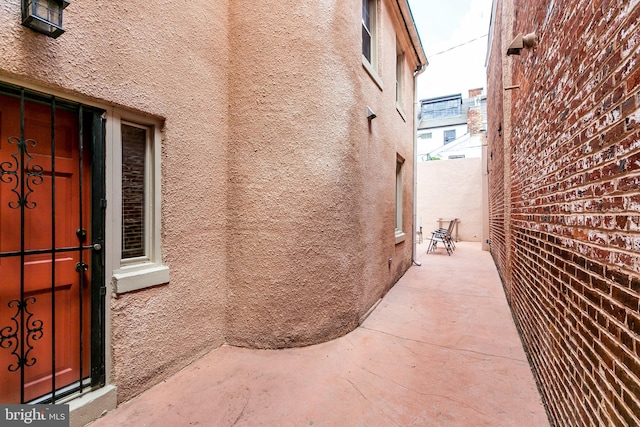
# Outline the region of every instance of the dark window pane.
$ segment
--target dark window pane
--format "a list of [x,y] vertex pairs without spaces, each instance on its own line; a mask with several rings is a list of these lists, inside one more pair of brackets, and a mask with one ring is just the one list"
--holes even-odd
[[369,0],[363,0],[362,5],[362,17],[363,25],[368,29],[370,29],[370,21],[369,4]]
[[366,59],[371,63],[371,36],[363,24],[362,33],[362,52]]
[[147,129],[122,124],[122,136],[122,259],[145,256],[145,167]]

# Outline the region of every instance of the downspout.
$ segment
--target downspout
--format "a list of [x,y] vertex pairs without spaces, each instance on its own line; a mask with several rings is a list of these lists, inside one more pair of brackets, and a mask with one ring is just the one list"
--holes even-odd
[[[417,116],[417,107],[418,103],[417,94],[417,78],[424,70],[428,63],[427,59],[424,53],[420,39],[410,7],[407,0],[402,1],[402,6],[400,0],[396,0],[396,4],[398,8],[417,61],[417,67],[413,73],[414,80],[413,85],[414,101],[413,118],[413,204],[412,239],[413,243],[412,250],[412,262],[420,267],[421,263],[416,260],[417,250],[416,234],[417,208],[417,129],[418,125]],[[409,25],[409,20],[412,25]]]
[[425,70],[426,66],[425,64],[419,64],[413,74],[414,82],[414,99],[413,122],[413,207],[412,236],[413,241],[412,256],[413,263],[418,266],[421,266],[421,262],[417,261],[417,238],[416,240],[417,230],[416,226],[417,222],[417,133],[419,122],[417,116],[417,109],[419,104],[417,90],[417,77]]

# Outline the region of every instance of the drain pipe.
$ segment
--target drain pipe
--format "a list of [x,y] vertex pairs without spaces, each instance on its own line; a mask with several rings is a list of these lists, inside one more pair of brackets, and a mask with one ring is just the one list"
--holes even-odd
[[417,132],[419,123],[417,111],[419,104],[417,93],[417,78],[425,69],[427,64],[419,64],[413,74],[414,80],[414,99],[413,122],[413,210],[412,233],[413,244],[412,251],[412,259],[414,264],[421,267],[421,262],[417,261],[417,242],[416,238],[417,230],[416,226],[417,224]]

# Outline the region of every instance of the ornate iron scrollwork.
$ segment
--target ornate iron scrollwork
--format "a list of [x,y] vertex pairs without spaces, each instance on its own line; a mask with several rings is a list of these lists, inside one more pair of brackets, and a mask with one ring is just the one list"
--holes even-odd
[[[8,370],[12,372],[17,372],[22,366],[33,366],[36,362],[36,358],[28,355],[34,347],[30,341],[37,341],[43,337],[43,321],[33,319],[33,313],[28,310],[27,305],[30,303],[34,305],[36,301],[35,297],[29,297],[22,301],[14,300],[9,301],[8,306],[17,308],[17,313],[11,318],[14,324],[0,329],[0,347],[6,349],[11,348],[11,354],[15,356],[17,361],[9,365]],[[19,342],[20,323],[18,319],[23,311],[26,316],[25,323],[24,348],[25,346],[24,354],[21,354]]]
[[21,364],[21,358],[18,350],[19,346],[18,332],[20,331],[18,319],[20,311],[20,301],[16,300],[12,300],[7,304],[10,308],[16,304],[18,311],[12,318],[14,325],[6,326],[0,330],[0,347],[7,349],[12,348],[11,354],[17,357],[18,361],[17,365],[12,364],[8,367],[9,371],[14,372],[20,368]]
[[[22,207],[28,209],[32,209],[36,207],[36,203],[29,200],[29,195],[34,191],[31,185],[39,185],[43,183],[43,167],[37,164],[31,165],[33,158],[27,149],[30,144],[33,148],[37,145],[36,141],[32,139],[28,139],[23,141],[16,137],[10,137],[7,141],[11,144],[17,144],[17,151],[11,155],[14,161],[7,161],[0,163],[0,181],[7,183],[13,183],[13,187],[11,190],[17,197],[17,201],[10,201],[8,204],[10,208],[15,209]],[[26,178],[24,178],[24,195],[20,188],[20,181],[23,176],[20,168],[21,158],[24,162],[23,169],[26,174]]]

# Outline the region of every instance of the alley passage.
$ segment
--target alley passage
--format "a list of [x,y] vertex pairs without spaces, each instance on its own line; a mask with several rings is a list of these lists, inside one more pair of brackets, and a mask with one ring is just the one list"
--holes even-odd
[[172,377],[130,401],[93,423],[92,427],[137,426],[383,426],[549,426],[548,420],[508,307],[498,275],[489,253],[481,251],[479,243],[459,242],[454,254],[448,257],[445,251],[425,254],[426,244],[419,247],[421,267],[413,266],[384,298],[361,326],[346,336],[330,342],[305,348],[268,351],[225,347],[215,350]]

